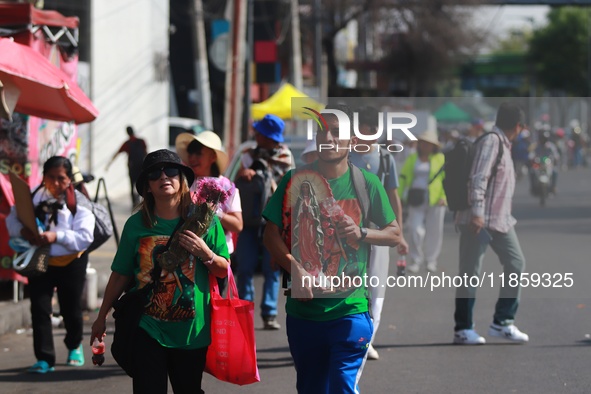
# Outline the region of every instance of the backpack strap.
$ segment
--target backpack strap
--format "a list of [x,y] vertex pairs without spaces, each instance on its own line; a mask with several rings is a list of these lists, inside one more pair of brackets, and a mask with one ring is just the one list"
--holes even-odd
[[366,180],[361,170],[350,162],[348,162],[351,173],[351,176],[353,184],[359,203],[362,212],[363,218],[361,222],[367,225],[370,221],[369,216],[370,199]]
[[379,149],[379,162],[380,162],[378,171],[377,175],[380,180],[382,184],[384,184],[387,177],[391,175],[389,171],[391,162],[392,158],[393,159],[390,153],[384,153],[382,149]]
[[[349,167],[351,172],[351,177],[353,184],[359,203],[363,216],[362,223],[366,224],[370,223],[369,215],[370,199],[366,180],[361,170],[350,162],[348,162]],[[299,170],[311,170],[315,171],[315,162],[306,164],[297,169]]]
[[445,162],[438,171],[431,179],[428,183],[429,186],[445,169]]
[[44,185],[42,182],[31,194],[31,198],[33,198],[38,191],[43,187],[44,187]]
[[77,200],[74,187],[73,184],[69,184],[71,185],[66,189],[65,195],[66,199],[65,198],[66,205],[74,217],[77,211]]

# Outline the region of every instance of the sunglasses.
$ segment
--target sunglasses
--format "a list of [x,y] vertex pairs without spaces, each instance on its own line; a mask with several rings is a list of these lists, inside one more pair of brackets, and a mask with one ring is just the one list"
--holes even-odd
[[160,178],[162,171],[168,177],[173,177],[178,176],[180,172],[179,168],[175,167],[163,167],[159,169],[157,169],[152,171],[147,174],[148,179],[152,181],[158,180]]

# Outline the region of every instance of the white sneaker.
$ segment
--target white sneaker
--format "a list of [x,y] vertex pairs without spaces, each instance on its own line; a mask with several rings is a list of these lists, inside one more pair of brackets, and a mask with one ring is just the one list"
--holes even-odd
[[375,349],[370,343],[367,353],[367,358],[370,360],[378,360],[379,358],[379,353]]
[[420,270],[420,265],[416,263],[412,263],[406,267],[406,271],[414,274],[418,273]]
[[505,326],[502,326],[492,323],[489,328],[488,335],[491,336],[497,337],[515,342],[524,343],[529,342],[529,336],[525,333],[522,332],[513,324]]
[[465,329],[463,330],[455,331],[454,336],[453,343],[455,344],[472,345],[476,345],[485,344],[486,340],[481,336],[473,329]]
[[432,273],[437,272],[437,263],[435,262],[428,262],[426,266],[427,271],[431,272]]

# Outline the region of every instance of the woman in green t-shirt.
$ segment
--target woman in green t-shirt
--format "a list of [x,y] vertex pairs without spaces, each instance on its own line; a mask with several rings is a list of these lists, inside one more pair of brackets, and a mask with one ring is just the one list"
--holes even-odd
[[[218,219],[214,217],[208,231],[202,238],[188,230],[179,231],[179,246],[189,252],[189,257],[179,262],[175,268],[163,269],[149,293],[146,307],[134,339],[134,353],[131,371],[134,393],[166,393],[169,377],[174,392],[201,392],[201,382],[206,358],[207,348],[210,343],[209,274],[224,278],[227,274],[229,256],[223,230]],[[159,150],[146,155],[136,186],[137,191],[144,199],[137,212],[128,219],[123,230],[119,247],[111,267],[112,271],[98,316],[92,327],[91,342],[97,337],[101,342],[105,332],[107,315],[113,304],[128,286],[132,277],[134,281],[133,291],[152,283],[152,273],[158,266],[157,257],[165,250],[168,239],[174,232],[182,218],[186,218],[191,201],[189,186],[193,182],[194,176],[192,169],[182,164],[177,154],[167,150]]]

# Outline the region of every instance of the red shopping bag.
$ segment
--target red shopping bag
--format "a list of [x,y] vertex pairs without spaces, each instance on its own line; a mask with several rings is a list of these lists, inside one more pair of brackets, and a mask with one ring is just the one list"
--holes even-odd
[[211,302],[211,335],[212,341],[207,353],[205,371],[220,380],[239,385],[245,385],[260,381],[256,357],[256,347],[254,331],[254,303],[249,301],[239,299],[236,284],[232,272],[229,266],[228,271],[228,285],[227,298],[221,297],[216,277],[209,275]]

